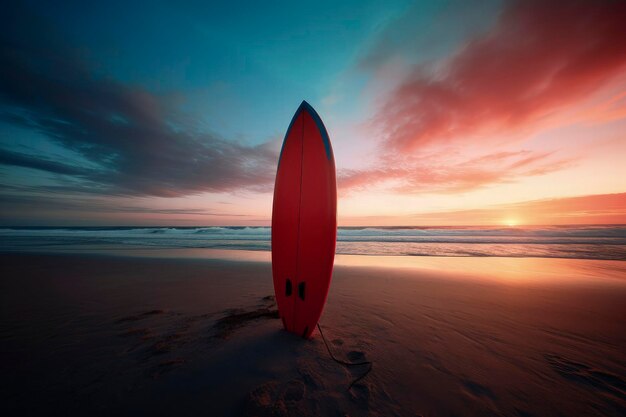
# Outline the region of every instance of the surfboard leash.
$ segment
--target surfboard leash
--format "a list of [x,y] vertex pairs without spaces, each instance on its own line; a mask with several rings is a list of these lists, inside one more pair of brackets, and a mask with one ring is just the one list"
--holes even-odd
[[369,361],[357,362],[347,362],[337,358],[335,356],[330,348],[328,343],[324,335],[319,323],[318,321],[317,326],[319,331],[328,352],[331,358],[336,362],[347,367],[369,365],[369,366],[366,372],[351,382],[347,389],[348,391],[358,382],[367,376],[370,372],[373,366],[373,362]]

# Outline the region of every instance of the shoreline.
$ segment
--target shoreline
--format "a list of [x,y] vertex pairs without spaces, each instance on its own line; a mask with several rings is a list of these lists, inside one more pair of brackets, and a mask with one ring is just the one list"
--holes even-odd
[[[78,245],[74,247],[70,246],[63,248],[26,248],[14,249],[0,248],[0,253],[53,254],[98,254],[118,256],[140,257],[175,258],[208,258],[213,257],[245,261],[249,259],[256,259],[267,262],[271,262],[271,250],[201,248],[167,247],[89,247],[89,245]],[[468,259],[479,258],[490,259],[494,258],[513,259],[543,259],[604,261],[625,262],[626,258],[581,257],[577,258],[568,256],[513,256],[491,255],[443,255],[409,254],[397,255],[361,253],[357,254],[336,252],[336,259],[355,257],[377,258],[386,259],[392,258],[401,259],[445,258],[458,259]],[[238,254],[244,256],[234,256]]]
[[[489,279],[495,282],[524,283],[540,283],[542,279],[558,280],[564,283],[583,282],[591,278],[594,283],[604,283],[620,285],[626,282],[626,262],[618,260],[529,257],[503,257],[403,256],[354,255],[337,254],[335,258],[335,268],[347,267],[389,269],[399,269],[447,272],[479,280]],[[66,250],[52,251],[0,251],[0,256],[42,256],[92,257],[133,259],[157,259],[211,261],[221,262],[271,264],[271,252],[260,251],[203,249],[160,249],[112,250],[95,250],[87,249],[83,251]]]

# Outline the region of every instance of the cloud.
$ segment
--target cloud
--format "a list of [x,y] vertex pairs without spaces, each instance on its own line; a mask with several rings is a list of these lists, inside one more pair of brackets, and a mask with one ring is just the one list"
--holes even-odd
[[[497,17],[501,7],[501,0],[448,0],[439,2],[413,2],[402,14],[391,20],[379,30],[371,46],[361,58],[358,64],[362,69],[378,71],[390,62],[421,63],[438,59],[448,54],[469,38],[486,31]],[[410,48],[407,47],[407,40],[410,40]]]
[[[474,34],[462,47],[448,56],[439,55],[431,62],[417,61],[403,78],[387,81],[397,87],[382,97],[381,106],[369,125],[380,134],[378,159],[369,168],[339,171],[338,179],[343,193],[377,187],[400,193],[448,193],[465,192],[495,184],[510,183],[525,177],[541,175],[571,167],[582,157],[566,152],[547,152],[535,143],[526,147],[522,133],[532,131],[543,118],[558,110],[579,103],[599,88],[626,72],[626,26],[626,3],[606,1],[543,2],[531,0],[506,2],[498,18],[482,20],[475,17],[457,31],[463,35]],[[374,78],[386,78],[385,72],[376,70],[402,52],[410,58],[423,47],[424,34],[407,23],[420,9],[416,6],[397,22],[389,27],[361,63],[362,67],[374,71]],[[443,23],[458,21],[460,17],[444,8]],[[613,109],[622,97],[618,94],[606,107]],[[494,23],[488,31],[484,23],[490,21]]]
[[[605,0],[556,2],[535,0],[509,2],[492,30],[468,43],[449,59],[434,66],[419,65],[414,67],[410,74],[385,101],[374,121],[386,135],[384,149],[411,151],[458,138],[465,141],[476,140],[475,135],[494,129],[507,130],[538,121],[555,110],[584,98],[611,79],[624,71],[626,66],[626,2]],[[405,39],[405,45],[412,45],[412,39]]]
[[271,188],[277,156],[271,145],[249,146],[226,140],[198,128],[177,109],[175,100],[156,95],[138,86],[127,85],[98,73],[95,66],[85,59],[85,52],[71,46],[54,28],[16,5],[9,5],[3,13],[3,27],[0,31],[0,96],[2,119],[15,125],[35,130],[67,149],[77,153],[98,168],[84,169],[70,161],[57,161],[45,156],[25,155],[6,148],[0,154],[0,163],[36,169],[79,178],[82,183],[75,189],[98,188],[102,193],[129,195],[178,196],[210,191],[225,191],[237,189],[251,189],[266,190]]
[[57,174],[79,176],[86,174],[86,170],[81,168],[56,161],[16,152],[0,149],[0,164],[24,167],[41,170]]
[[158,207],[158,204],[138,203],[134,197],[115,197],[83,194],[79,195],[58,194],[31,188],[9,187],[1,187],[3,194],[0,206],[0,213],[1,225],[12,225],[42,223],[53,223],[66,225],[80,223],[81,219],[88,219],[87,223],[116,223],[120,221],[131,224],[165,224],[184,223],[190,219],[197,222],[209,222],[213,219],[231,221],[235,219],[248,220],[252,215],[214,210],[209,208],[198,208],[188,207],[184,208]]
[[568,160],[555,160],[550,152],[535,152],[523,150],[496,152],[456,162],[447,153],[411,158],[403,156],[394,163],[388,160],[387,168],[377,168],[362,170],[340,170],[338,182],[340,187],[345,193],[354,190],[370,189],[382,184],[388,190],[404,193],[429,192],[438,193],[452,193],[469,191],[489,185],[514,181],[520,177],[539,175],[561,169],[572,162]]

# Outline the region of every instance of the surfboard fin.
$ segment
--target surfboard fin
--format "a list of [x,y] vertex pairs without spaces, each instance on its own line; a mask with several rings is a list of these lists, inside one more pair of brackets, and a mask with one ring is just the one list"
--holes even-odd
[[287,279],[286,282],[285,296],[290,296],[292,293],[292,284],[290,279]]
[[305,299],[305,282],[301,282],[298,286],[298,293],[299,297],[303,300]]

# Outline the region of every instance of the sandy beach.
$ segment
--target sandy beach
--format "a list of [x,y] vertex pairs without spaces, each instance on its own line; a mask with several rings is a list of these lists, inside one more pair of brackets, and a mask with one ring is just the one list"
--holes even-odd
[[381,265],[366,257],[339,258],[321,325],[336,358],[350,362],[372,361],[372,370],[349,389],[351,383],[367,371],[368,365],[345,367],[332,360],[318,331],[307,341],[282,330],[274,302],[270,263],[190,258],[154,258],[65,254],[3,254],[1,258],[0,302],[0,349],[2,353],[1,410],[3,415],[61,415],[364,416],[441,416],[464,415],[555,416],[594,415],[617,416],[626,414],[626,265],[620,261],[517,259],[414,258],[408,265]]

